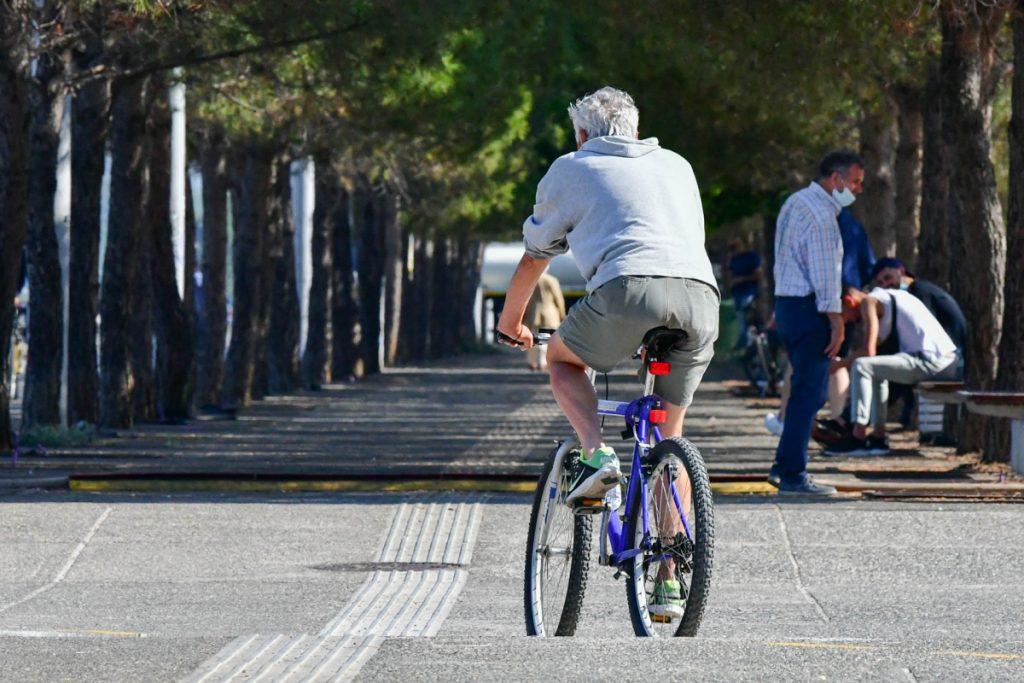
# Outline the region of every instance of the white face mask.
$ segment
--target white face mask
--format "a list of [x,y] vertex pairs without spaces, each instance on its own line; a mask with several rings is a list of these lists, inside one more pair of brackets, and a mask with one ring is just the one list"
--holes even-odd
[[856,197],[848,187],[845,187],[840,191],[833,189],[831,193],[833,198],[839,203],[841,207],[847,207],[854,203]]

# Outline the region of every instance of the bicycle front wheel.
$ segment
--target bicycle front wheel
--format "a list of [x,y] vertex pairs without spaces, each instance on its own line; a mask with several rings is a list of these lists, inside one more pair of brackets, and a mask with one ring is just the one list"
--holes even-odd
[[580,456],[571,442],[563,442],[551,452],[539,479],[532,508],[526,553],[524,600],[527,634],[534,636],[574,636],[582,606],[589,568],[592,537],[592,522],[589,516],[576,515],[564,502],[568,489],[568,470],[573,458]]
[[626,537],[632,541],[631,548],[642,550],[627,562],[627,597],[632,624],[637,636],[694,636],[699,629],[710,587],[714,538],[713,502],[709,478],[700,453],[688,440],[670,437],[651,449],[644,462],[644,473],[647,489],[646,509],[641,495],[636,495],[627,518]]

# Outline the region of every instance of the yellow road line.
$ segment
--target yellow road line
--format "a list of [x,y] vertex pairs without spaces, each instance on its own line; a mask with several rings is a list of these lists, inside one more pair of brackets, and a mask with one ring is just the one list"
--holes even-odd
[[[305,480],[175,479],[86,479],[71,477],[68,488],[75,491],[94,492],[215,492],[322,492],[326,493],[357,492],[472,491],[531,493],[537,488],[534,481],[518,481],[475,479],[362,480],[358,479]],[[775,494],[777,489],[766,482],[717,482],[712,484],[712,491],[722,495]]]
[[712,488],[713,492],[725,495],[750,495],[754,494],[773,495],[777,493],[777,488],[773,486],[766,481],[744,481],[740,482],[712,482]]
[[817,649],[854,650],[862,651],[876,649],[876,646],[868,645],[860,645],[844,643],[829,643],[817,642],[795,641],[781,641],[777,642],[768,642],[767,645],[777,647],[787,647]]
[[948,651],[943,651],[935,652],[935,655],[980,658],[1006,660],[1013,660],[1024,659],[1024,655],[1020,655],[1008,653],[978,652],[974,651],[957,651],[952,650]]
[[[804,641],[779,641],[775,642],[767,642],[766,645],[776,647],[802,648],[811,649],[855,651],[888,650],[894,650],[891,645],[881,643],[877,644],[860,644]],[[943,651],[933,651],[925,653],[935,656],[948,656],[989,659],[1011,661],[1024,659],[1024,655],[1010,653],[967,651],[945,650]]]
[[533,492],[537,485],[533,482],[522,481],[450,480],[343,480],[284,480],[276,481],[217,479],[72,479],[68,482],[71,490],[94,492],[179,492],[198,491],[237,492],[401,492],[424,491],[453,491]]

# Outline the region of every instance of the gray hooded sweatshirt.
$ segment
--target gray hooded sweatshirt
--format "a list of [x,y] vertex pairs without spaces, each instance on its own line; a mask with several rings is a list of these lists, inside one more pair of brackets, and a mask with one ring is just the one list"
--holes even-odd
[[533,214],[523,223],[525,252],[537,258],[551,258],[570,249],[590,291],[621,275],[678,277],[703,281],[718,290],[705,246],[704,220],[698,187],[690,164],[678,154],[660,147],[656,138],[641,140],[620,136],[604,136],[588,140],[580,150],[557,158],[539,184]]

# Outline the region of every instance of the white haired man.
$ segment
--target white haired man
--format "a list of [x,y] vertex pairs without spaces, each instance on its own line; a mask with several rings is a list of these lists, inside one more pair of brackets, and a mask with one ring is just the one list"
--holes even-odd
[[585,369],[608,372],[638,349],[646,332],[660,326],[686,331],[688,340],[671,358],[672,374],[658,378],[655,391],[663,400],[669,417],[662,432],[665,436],[681,436],[685,411],[712,357],[718,330],[719,293],[705,246],[704,220],[698,185],[689,163],[676,153],[660,147],[656,138],[638,139],[638,111],[630,95],[608,86],[582,98],[569,108],[579,150],[557,158],[539,184],[533,213],[522,226],[526,251],[511,280],[497,330],[510,342],[531,348],[534,336],[522,323],[523,312],[537,281],[552,257],[570,250],[587,283],[588,295],[571,309],[549,344],[548,359],[553,395],[578,435],[582,451],[567,502],[582,498],[600,498],[619,481],[619,461],[613,449],[604,444],[597,416],[597,397]]

